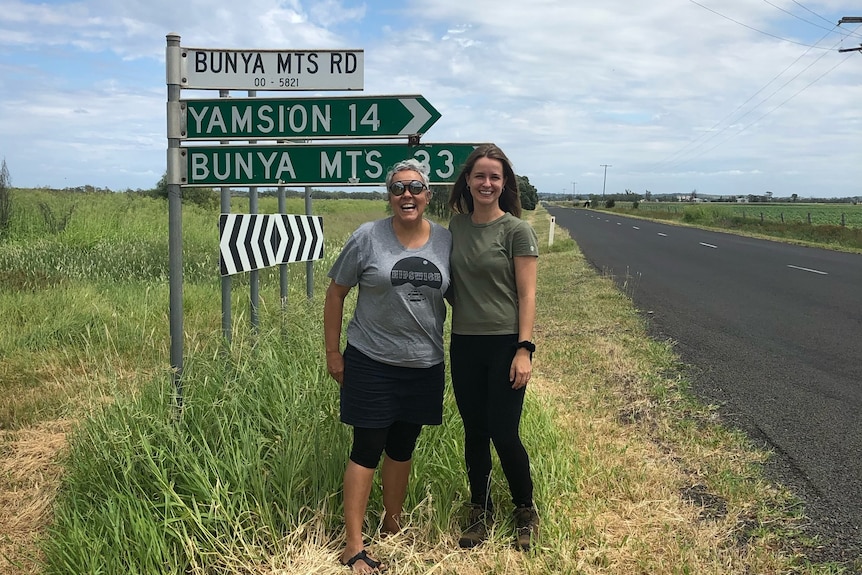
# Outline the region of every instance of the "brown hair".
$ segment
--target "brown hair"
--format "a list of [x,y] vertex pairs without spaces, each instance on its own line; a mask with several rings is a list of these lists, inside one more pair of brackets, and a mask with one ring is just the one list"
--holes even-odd
[[499,201],[499,206],[504,212],[508,212],[520,218],[521,214],[521,208],[520,195],[515,174],[510,161],[503,151],[494,144],[482,144],[473,151],[464,164],[451,190],[448,202],[449,208],[455,213],[473,213],[473,199],[467,185],[467,180],[476,162],[481,158],[487,158],[499,160],[502,164],[505,182]]

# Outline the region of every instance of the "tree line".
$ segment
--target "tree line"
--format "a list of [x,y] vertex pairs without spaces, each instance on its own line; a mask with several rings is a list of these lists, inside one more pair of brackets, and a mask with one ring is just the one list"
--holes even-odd
[[[0,166],[0,240],[7,234],[13,209],[11,194],[11,177],[4,157]],[[221,206],[221,193],[213,188],[186,188],[182,193],[182,202],[195,204],[209,210],[217,210]],[[354,199],[385,200],[386,196],[384,192],[376,191],[336,191],[313,189],[311,193],[311,199]],[[448,200],[450,185],[431,185],[432,195],[427,209],[431,215],[441,218],[449,216]],[[539,202],[538,192],[526,176],[516,175],[523,210],[534,210]],[[166,171],[154,188],[148,190],[136,189],[126,189],[123,193],[137,194],[164,199],[169,197]],[[88,185],[47,190],[77,194],[100,193],[115,193],[111,190]],[[286,198],[305,198],[305,190],[286,189],[284,193]],[[265,188],[258,192],[260,196],[276,196],[279,192],[275,189]],[[231,190],[232,195],[239,196],[248,194],[237,190]]]
[[[386,192],[374,191],[352,191],[311,189],[311,199],[355,199],[386,200]],[[200,205],[205,208],[214,209],[220,205],[220,193],[210,188],[186,188],[182,193],[184,201]],[[449,214],[448,201],[450,186],[431,184],[432,195],[427,210],[434,216],[442,218]],[[537,189],[531,184],[527,176],[516,175],[523,210],[534,210],[539,202]],[[165,173],[152,191],[146,193],[155,197],[168,198],[167,174]],[[286,198],[305,198],[305,190],[296,190],[287,188],[284,192]],[[276,189],[266,188],[258,192],[260,196],[275,196],[279,193]],[[233,190],[231,194],[244,196],[248,192]]]

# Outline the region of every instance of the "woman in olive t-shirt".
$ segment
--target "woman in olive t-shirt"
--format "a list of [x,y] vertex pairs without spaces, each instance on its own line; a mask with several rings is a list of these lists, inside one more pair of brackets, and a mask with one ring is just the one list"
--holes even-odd
[[486,539],[493,513],[493,503],[490,498],[491,446],[493,442],[509,486],[515,508],[513,515],[517,547],[527,550],[538,532],[538,517],[534,504],[529,458],[519,435],[519,427],[526,387],[532,372],[532,355],[535,350],[532,340],[536,309],[537,258],[538,254],[536,233],[527,222],[520,220],[521,207],[515,174],[507,157],[496,145],[487,144],[477,148],[468,159],[451,192],[448,204],[455,214],[449,224],[453,245],[451,260],[453,317],[450,347],[450,364],[454,393],[465,431],[465,459],[471,495],[469,518],[459,540],[460,547],[474,547]]

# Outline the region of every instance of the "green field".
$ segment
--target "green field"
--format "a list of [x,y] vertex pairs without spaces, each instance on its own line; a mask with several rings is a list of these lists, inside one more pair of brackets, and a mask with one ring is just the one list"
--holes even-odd
[[615,201],[613,206],[608,207],[597,204],[590,208],[639,217],[675,222],[682,224],[768,238],[814,246],[820,246],[838,250],[862,253],[862,205],[844,204],[801,204],[753,203],[741,204],[710,202],[689,203],[671,202],[639,202]]
[[[222,338],[217,213],[192,204],[183,207],[184,409],[176,411],[170,362],[167,205],[164,200],[133,194],[15,191],[11,224],[0,243],[0,534],[0,574],[222,574],[345,573],[336,560],[343,543],[341,480],[349,448],[350,432],[338,420],[338,388],[325,371],[322,330],[322,302],[327,272],[347,236],[362,222],[386,215],[382,200],[314,200],[313,212],[324,217],[325,256],[313,264],[313,298],[306,297],[305,263],[288,265],[288,299],[280,301],[278,269],[260,272],[260,326],[249,324],[250,274],[233,276],[231,342]],[[588,574],[621,573],[728,575],[756,573],[837,574],[857,571],[860,565],[807,534],[803,507],[785,488],[767,482],[760,467],[770,457],[737,432],[724,428],[715,409],[695,402],[671,341],[650,340],[643,318],[610,278],[598,275],[559,228],[554,246],[540,248],[535,371],[521,428],[531,456],[542,528],[540,544],[528,555],[512,549],[506,485],[496,461],[491,492],[499,503],[492,539],[472,553],[457,549],[457,536],[467,494],[460,420],[448,385],[442,426],[425,429],[418,444],[401,535],[380,538],[380,486],[373,489],[365,531],[373,554],[390,564],[391,572],[417,574],[555,573]],[[549,236],[550,218],[542,209],[524,214],[542,239]],[[260,198],[260,212],[275,213],[276,199]],[[303,214],[304,202],[291,200],[286,211]],[[234,197],[233,210],[245,212],[249,200]]]
[[[789,203],[749,203],[745,204],[709,203],[688,204],[659,202],[640,202],[638,209],[644,211],[652,211],[682,213],[686,210],[698,209],[715,214],[715,218],[739,218],[767,222],[796,223],[805,223],[813,225],[844,226],[855,228],[862,228],[862,205],[844,204]],[[625,204],[619,201],[618,205]]]

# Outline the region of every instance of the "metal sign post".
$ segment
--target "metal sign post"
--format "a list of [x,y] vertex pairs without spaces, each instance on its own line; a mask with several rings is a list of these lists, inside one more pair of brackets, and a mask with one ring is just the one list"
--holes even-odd
[[171,338],[170,355],[176,407],[182,409],[183,336],[183,307],[182,230],[182,213],[180,179],[180,139],[169,135],[176,133],[176,116],[170,113],[171,107],[179,105],[181,87],[179,81],[179,66],[180,36],[173,34],[167,35],[166,62],[167,104],[168,108],[167,121],[168,146],[167,155],[167,173],[169,233],[169,266],[170,334]]
[[[221,296],[222,318],[222,335],[225,342],[229,345],[232,339],[232,321],[231,292],[232,282],[230,276],[223,275],[221,279]],[[221,213],[229,213],[231,210],[231,191],[229,187],[220,187],[220,203]],[[230,98],[229,90],[219,90],[220,98]],[[222,145],[230,143],[225,141],[221,141]],[[221,227],[219,231],[224,231]]]

